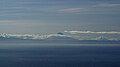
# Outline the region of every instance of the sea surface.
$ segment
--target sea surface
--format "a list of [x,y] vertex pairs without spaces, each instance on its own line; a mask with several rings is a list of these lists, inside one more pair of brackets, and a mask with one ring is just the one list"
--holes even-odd
[[[77,44],[75,47],[73,43],[72,46],[71,46],[65,45],[64,47],[63,43],[61,47],[60,45],[62,44],[57,44],[51,45],[53,44],[48,44],[44,46],[43,44],[39,44],[31,43],[32,44],[26,43],[0,43],[0,67],[120,67],[120,46],[109,46],[109,44],[108,44],[105,46],[103,46],[105,44],[90,45],[88,44]],[[103,45],[102,46],[98,46],[101,45]],[[16,45],[18,46],[15,46]]]

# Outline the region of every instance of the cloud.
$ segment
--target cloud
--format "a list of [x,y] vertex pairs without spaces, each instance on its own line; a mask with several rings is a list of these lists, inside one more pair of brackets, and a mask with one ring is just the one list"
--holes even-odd
[[[112,8],[120,7],[120,4],[116,3],[101,3],[97,4],[91,5],[81,7],[67,8],[62,9],[58,10],[59,12],[72,13],[85,13],[83,12],[87,13],[93,11],[94,12],[98,11],[98,12],[102,10],[105,12],[107,11],[108,12],[109,11],[110,12],[109,8]],[[119,10],[118,8],[116,9]],[[111,9],[111,10],[112,10],[113,9]]]
[[[119,38],[115,37],[111,37],[103,36],[105,35],[95,37],[93,36],[94,37],[90,36],[88,36],[84,35],[86,36],[82,35],[83,36],[79,35],[77,37],[73,35],[65,34],[67,35],[55,34],[47,34],[45,35],[41,34],[43,35],[39,34],[10,34],[0,33],[0,38],[2,39],[6,39],[4,38],[9,39],[16,39],[29,40],[29,39],[32,40],[47,40],[45,39],[50,40],[120,40]],[[85,31],[64,31],[69,33],[72,34],[120,34],[120,32],[99,32]]]
[[0,33],[0,37],[8,38],[12,38],[25,39],[46,39],[52,37],[69,37],[71,36],[57,34],[50,34],[46,35],[34,34],[10,34]]
[[86,10],[83,8],[68,8],[59,10],[57,11],[61,12],[71,12],[69,13],[73,12],[71,13],[76,13]]
[[120,32],[110,31],[112,32],[99,32],[87,31],[63,31],[71,34],[120,34]]
[[120,6],[120,4],[115,4],[105,3],[101,3],[103,4],[98,4],[91,7],[116,7]]

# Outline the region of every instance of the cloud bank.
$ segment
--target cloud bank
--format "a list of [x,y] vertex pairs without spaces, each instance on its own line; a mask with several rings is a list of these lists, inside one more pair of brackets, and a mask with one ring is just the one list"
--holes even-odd
[[[9,39],[13,38],[11,39],[17,39],[30,40],[28,39],[35,40],[44,40],[48,39],[53,40],[120,40],[119,37],[117,38],[113,36],[112,37],[108,37],[103,35],[97,36],[93,37],[95,36],[89,36],[85,35],[81,37],[81,35],[78,35],[77,34],[120,34],[120,32],[99,32],[85,31],[64,31],[68,33],[70,33],[68,34],[61,34],[63,35],[59,34],[50,34],[46,35],[34,34],[9,34],[1,33],[0,35],[0,39],[7,39],[5,38]],[[76,35],[78,36],[77,37],[73,35],[68,35],[70,34],[75,34]]]
[[54,37],[70,37],[70,36],[58,34],[50,34],[46,35],[34,34],[9,34],[1,33],[0,36],[0,38],[12,38],[25,39],[39,39],[40,40],[49,38]]
[[120,32],[113,31],[109,32],[100,32],[88,31],[63,31],[71,34],[120,34]]

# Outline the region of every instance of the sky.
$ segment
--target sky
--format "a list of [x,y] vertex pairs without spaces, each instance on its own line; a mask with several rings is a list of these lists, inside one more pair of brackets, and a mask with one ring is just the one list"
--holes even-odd
[[75,31],[73,30],[84,31],[106,31],[120,31],[120,0],[0,0],[0,33],[31,33],[35,34],[46,33],[53,33],[62,32],[68,30]]

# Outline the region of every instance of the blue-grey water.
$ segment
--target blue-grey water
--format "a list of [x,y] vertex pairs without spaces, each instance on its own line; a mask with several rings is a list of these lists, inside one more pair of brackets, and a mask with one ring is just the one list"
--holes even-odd
[[[17,46],[13,47],[12,43],[0,43],[1,47],[0,48],[0,67],[120,67],[120,47],[118,46],[89,46],[83,46],[85,44],[82,44],[82,46],[51,46],[41,46],[37,45],[33,46],[35,44],[31,45],[27,44],[27,43],[21,43],[22,46]],[[19,45],[17,42],[16,45]],[[25,46],[24,44],[25,44],[27,45]],[[57,43],[56,45],[58,45]],[[73,43],[72,45],[74,45]]]

